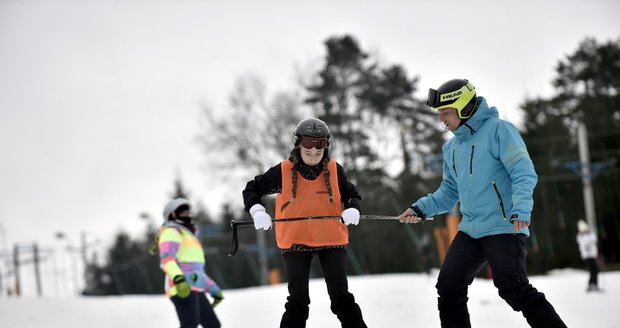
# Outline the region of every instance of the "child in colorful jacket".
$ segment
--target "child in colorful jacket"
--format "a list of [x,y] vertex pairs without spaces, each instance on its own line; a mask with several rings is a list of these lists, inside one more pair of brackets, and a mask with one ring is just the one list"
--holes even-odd
[[[191,217],[189,201],[182,198],[175,198],[165,206],[163,214],[165,222],[158,235],[158,242],[161,266],[166,275],[166,282],[165,286],[166,294],[173,303],[182,328],[189,327],[198,327],[199,323],[204,328],[220,327],[220,323],[213,309],[223,298],[220,287],[204,272],[205,260],[202,245],[195,235],[196,229]],[[215,299],[212,306],[206,298],[205,292],[209,293]]]
[[346,246],[348,242],[348,233],[347,224],[359,224],[361,198],[353,184],[347,178],[341,165],[329,159],[328,150],[330,133],[326,124],[319,119],[311,118],[301,121],[296,128],[294,146],[289,159],[285,160],[248,182],[243,193],[245,208],[251,215],[256,229],[268,230],[272,227],[271,217],[266,211],[261,199],[264,195],[276,193],[276,219],[317,216],[334,216],[342,218],[342,222],[338,219],[312,220],[293,221],[279,224],[275,229],[277,245],[281,250],[285,262],[289,293],[280,325],[287,328],[305,327],[309,312],[310,301],[308,288],[310,266],[314,254],[318,257],[324,272],[332,311],[339,319],[343,327],[366,327],[360,308],[349,291],[346,273]]

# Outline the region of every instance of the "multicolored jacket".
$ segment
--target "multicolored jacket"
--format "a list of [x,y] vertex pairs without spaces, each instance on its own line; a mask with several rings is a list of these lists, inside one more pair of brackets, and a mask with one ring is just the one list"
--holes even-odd
[[206,291],[212,296],[221,289],[204,271],[205,263],[205,258],[201,243],[193,233],[187,228],[182,225],[168,221],[159,231],[159,241],[160,265],[166,276],[165,284],[166,296],[171,297],[176,295],[177,291],[172,279],[178,275],[183,275],[190,286],[192,291],[202,292]]

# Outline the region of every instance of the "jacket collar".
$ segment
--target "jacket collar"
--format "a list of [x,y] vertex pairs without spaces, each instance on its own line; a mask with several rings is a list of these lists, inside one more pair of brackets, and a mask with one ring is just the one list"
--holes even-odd
[[487,119],[492,118],[498,118],[499,116],[497,109],[494,107],[489,107],[484,97],[478,97],[477,100],[478,104],[478,108],[474,114],[462,125],[452,132],[458,138],[462,139],[467,137],[476,133]]
[[166,227],[171,227],[179,229],[183,229],[182,228],[189,230],[191,233],[195,234],[196,230],[196,227],[194,226],[190,226],[173,221],[168,221],[163,225]]

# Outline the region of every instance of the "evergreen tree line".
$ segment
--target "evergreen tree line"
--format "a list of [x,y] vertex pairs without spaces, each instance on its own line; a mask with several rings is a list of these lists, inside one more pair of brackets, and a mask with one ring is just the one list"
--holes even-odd
[[[226,185],[237,185],[230,180],[247,181],[288,157],[292,144],[292,131],[303,117],[314,116],[324,120],[331,130],[330,156],[340,162],[363,196],[362,214],[398,215],[412,201],[436,189],[441,179],[441,147],[447,135],[439,126],[437,114],[424,105],[425,99],[415,99],[418,79],[412,76],[399,64],[386,65],[369,55],[352,35],[333,36],[324,42],[325,55],[319,68],[299,75],[299,87],[268,98],[265,85],[259,77],[247,76],[239,79],[231,93],[225,117],[218,117],[212,108],[204,106],[200,140],[211,171],[227,178]],[[585,38],[573,53],[560,60],[555,69],[553,97],[525,99],[521,106],[524,115],[522,133],[540,179],[535,192],[531,236],[528,240],[528,272],[538,274],[555,268],[582,267],[575,239],[577,220],[585,218],[581,177],[572,171],[579,159],[576,137],[577,122],[583,122],[588,129],[591,160],[597,174],[592,181],[596,204],[597,225],[602,253],[608,267],[618,265],[620,250],[620,162],[620,39],[601,43],[592,38]],[[406,226],[395,221],[361,221],[359,225],[350,227],[349,270],[351,275],[399,272],[421,272],[440,265],[437,247],[437,232],[446,222],[437,216],[434,222]],[[241,202],[241,190],[238,190],[239,202],[224,204],[219,218],[213,219],[202,205],[196,203],[194,217],[199,224],[206,257],[206,271],[224,288],[236,288],[261,284],[261,272],[258,261],[258,238],[265,234],[269,270],[284,273],[284,266],[277,248],[273,230],[256,232],[251,226],[239,227],[239,251],[235,257],[228,257],[232,235],[230,220],[250,219]],[[162,293],[164,276],[159,267],[159,257],[147,253],[160,222],[147,225],[143,239],[133,240],[125,234],[119,234],[109,251],[104,265],[90,264],[87,269],[87,285],[83,293],[93,295]],[[176,181],[171,196],[190,197],[180,181]],[[273,216],[274,199],[267,197],[265,201]],[[313,266],[312,276],[321,276],[320,266]],[[492,105],[494,95],[479,94],[487,97]]]

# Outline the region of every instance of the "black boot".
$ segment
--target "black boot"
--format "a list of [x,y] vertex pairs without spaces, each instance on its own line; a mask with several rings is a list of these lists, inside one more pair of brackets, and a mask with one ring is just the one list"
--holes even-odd
[[368,328],[362,318],[362,313],[360,307],[355,303],[354,296],[348,292],[332,302],[331,309],[334,314],[336,314],[341,323],[342,328]]

